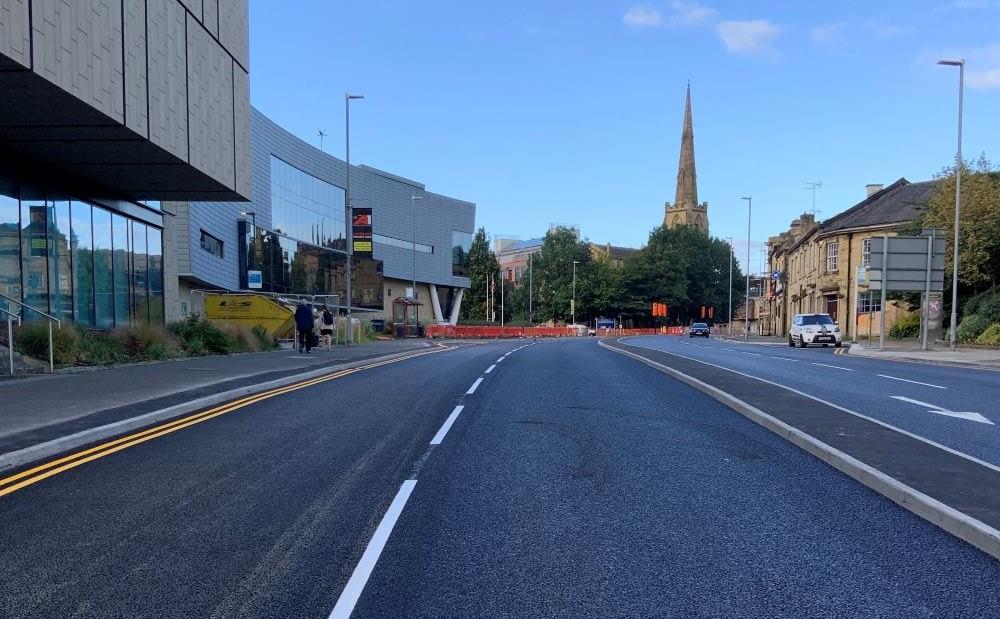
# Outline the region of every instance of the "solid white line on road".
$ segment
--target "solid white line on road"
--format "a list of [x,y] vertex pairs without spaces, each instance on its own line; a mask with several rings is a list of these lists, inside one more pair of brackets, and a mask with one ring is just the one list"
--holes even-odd
[[396,523],[404,508],[406,503],[418,480],[405,480],[403,484],[390,505],[344,589],[338,599],[329,617],[331,619],[348,619],[353,611]]
[[457,405],[449,416],[445,421],[437,433],[430,442],[431,445],[436,445],[440,444],[452,425],[464,408],[464,405]]
[[990,425],[995,425],[992,421],[981,414],[976,412],[951,411],[942,407],[917,400],[903,396],[890,396],[891,398],[925,407],[926,407],[930,413],[953,417],[960,418]]
[[878,374],[878,376],[885,378],[904,382],[921,385],[934,388],[941,389],[947,389],[947,387],[932,384],[923,382],[906,379],[888,375]]
[[814,365],[832,368],[845,371],[854,371],[853,369],[847,368],[840,366],[814,362],[810,362]]
[[487,374],[491,373],[496,367],[496,364],[493,364],[486,369],[484,373]]
[[466,393],[466,395],[470,395],[474,393],[483,380],[483,377],[478,377]]

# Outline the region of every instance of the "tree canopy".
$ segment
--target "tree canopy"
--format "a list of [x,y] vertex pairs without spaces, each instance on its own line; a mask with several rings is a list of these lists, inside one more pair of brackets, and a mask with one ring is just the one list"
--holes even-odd
[[[730,265],[732,269],[734,308],[742,297],[742,272],[731,256],[729,245],[693,227],[683,226],[670,229],[661,226],[653,230],[645,247],[627,257],[620,267],[606,256],[592,254],[590,244],[577,238],[575,229],[556,227],[546,234],[540,252],[532,258],[531,291],[526,278],[516,287],[504,284],[504,319],[509,322],[570,322],[573,294],[573,264],[576,260],[576,321],[589,324],[593,319],[624,317],[636,326],[656,324],[650,315],[651,302],[667,303],[671,312],[667,320],[671,324],[685,324],[700,317],[700,306],[713,306],[719,320],[728,315]],[[486,283],[489,274],[499,277],[499,265],[487,242],[485,230],[477,231],[470,254],[472,287],[467,293],[462,313],[464,319],[474,321],[485,319]],[[500,312],[498,283],[496,312]],[[529,318],[529,295],[534,315]]]

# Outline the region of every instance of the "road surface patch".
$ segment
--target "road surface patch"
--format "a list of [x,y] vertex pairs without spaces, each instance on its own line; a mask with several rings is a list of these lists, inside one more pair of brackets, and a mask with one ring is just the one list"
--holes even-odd
[[[675,353],[620,342],[599,345],[650,365],[702,391],[755,422],[760,424],[921,517],[1000,559],[1000,468],[906,431],[787,386],[728,368]],[[771,385],[777,389],[761,389],[761,383]]]
[[947,387],[937,385],[924,382],[907,379],[883,374],[878,374],[878,376],[883,378],[915,384],[939,389],[947,389]]
[[238,399],[195,414],[189,415],[76,452],[0,479],[0,497],[4,496],[58,474],[123,450],[201,423],[222,415],[242,409],[255,403],[294,391],[346,376],[358,372],[429,354],[441,353],[443,349],[436,349],[339,371]]
[[417,482],[414,478],[404,481],[377,528],[329,616],[329,619],[348,619],[353,611],[356,604],[384,548],[395,525],[399,518]]

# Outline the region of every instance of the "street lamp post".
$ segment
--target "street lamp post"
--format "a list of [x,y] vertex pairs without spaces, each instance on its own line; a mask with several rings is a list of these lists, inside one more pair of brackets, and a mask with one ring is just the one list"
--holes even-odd
[[254,233],[256,234],[256,225],[255,218],[256,214],[255,211],[240,211],[240,216],[247,216],[251,217],[252,225],[254,229]]
[[415,269],[416,255],[415,232],[415,200],[423,200],[422,196],[411,195],[411,222],[412,266],[412,290],[413,298],[416,299],[416,286]]
[[352,319],[352,288],[353,254],[353,214],[351,198],[351,188],[350,177],[351,173],[350,154],[350,102],[354,100],[363,99],[364,95],[353,95],[345,92],[345,144],[346,176],[345,205],[347,253],[346,286],[346,332],[345,343],[349,347],[353,338]]
[[571,314],[572,324],[575,325],[575,302],[576,280],[576,272],[579,261],[573,260],[573,278],[572,291]]
[[749,327],[749,318],[750,308],[749,303],[750,297],[749,293],[750,287],[750,260],[751,250],[750,246],[751,242],[751,225],[752,197],[743,197],[742,199],[747,201],[748,205],[748,222],[747,245],[747,264],[745,303],[745,328],[744,339],[748,341],[750,332]]
[[963,168],[962,148],[964,77],[965,59],[958,60],[939,60],[938,65],[957,66],[959,70],[958,115],[956,164],[956,185],[953,248],[953,273],[951,314],[949,344],[953,351],[957,345],[957,314],[958,292],[959,244],[959,230],[961,199],[961,176]]
[[529,278],[529,323],[533,323],[533,298],[532,265],[533,263],[532,258],[533,254],[529,252],[529,268],[528,272]]
[[728,311],[727,334],[732,337],[732,281],[734,256],[733,237],[729,237],[728,240],[730,248],[729,275],[729,284],[728,293],[729,297],[728,306]]

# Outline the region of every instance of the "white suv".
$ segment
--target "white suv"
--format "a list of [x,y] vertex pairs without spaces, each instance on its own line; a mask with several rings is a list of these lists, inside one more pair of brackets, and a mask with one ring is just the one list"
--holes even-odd
[[831,343],[838,348],[842,346],[842,335],[839,327],[828,314],[813,313],[815,314],[798,314],[794,316],[789,336],[788,345],[793,348],[796,344],[803,348],[810,344],[822,344],[824,347]]

